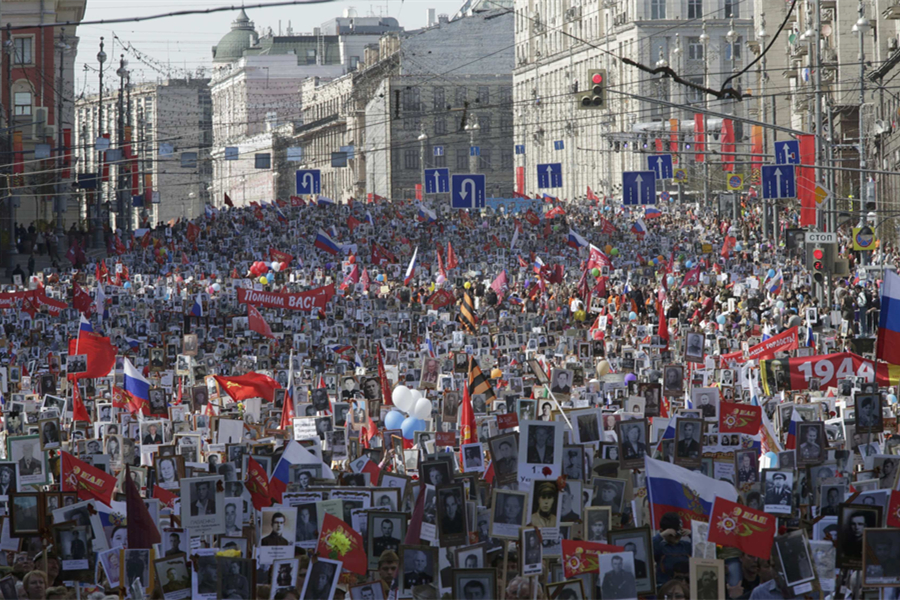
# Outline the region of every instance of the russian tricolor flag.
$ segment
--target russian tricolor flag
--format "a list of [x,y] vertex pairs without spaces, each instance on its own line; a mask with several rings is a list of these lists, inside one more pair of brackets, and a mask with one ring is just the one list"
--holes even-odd
[[433,223],[437,221],[437,216],[435,212],[423,206],[419,206],[418,211],[417,217],[420,222]]
[[789,425],[787,438],[785,448],[787,450],[796,450],[797,445],[796,441],[797,429],[797,425],[801,420],[800,415],[795,406],[792,410],[791,420]]
[[277,503],[281,503],[283,494],[287,489],[291,466],[300,464],[321,465],[322,477],[328,479],[334,479],[334,474],[329,467],[309,451],[304,448],[295,440],[290,440],[286,445],[280,459],[273,470],[269,483],[269,489],[270,493]]
[[192,308],[191,312],[192,316],[201,317],[203,316],[203,311],[201,298],[199,293],[195,296],[195,301]]
[[149,406],[149,395],[150,383],[134,366],[127,356],[124,360],[124,380],[123,391],[127,394],[138,404],[142,406]]
[[765,288],[766,287],[767,291],[773,295],[777,295],[781,292],[783,285],[783,273],[780,268],[777,273],[771,278],[767,280]]
[[576,232],[570,228],[568,235],[568,239],[567,243],[570,247],[577,248],[587,247],[589,244],[587,240],[581,236]]
[[140,341],[134,338],[126,337],[125,339],[129,346],[132,350],[137,350],[140,346]]
[[545,264],[541,258],[536,256],[533,265],[533,269],[535,273],[540,273],[543,268]]
[[430,358],[436,358],[436,354],[430,334],[426,338],[426,348]]
[[323,230],[319,229],[314,245],[317,248],[334,255],[339,254],[341,250],[340,246]]
[[655,207],[646,207],[644,217],[647,218],[655,218],[661,216],[661,211]]
[[412,280],[414,273],[416,265],[417,255],[418,248],[416,247],[414,254],[407,268],[404,278],[404,285],[408,287]]
[[374,220],[372,216],[368,210],[367,209],[366,214],[365,221],[369,224],[374,227]]
[[631,232],[639,235],[643,235],[647,233],[647,228],[642,218],[638,218],[631,226]]
[[881,288],[881,308],[876,350],[876,359],[885,361],[890,364],[900,364],[900,275],[885,269],[883,282]]
[[559,198],[551,196],[548,194],[544,193],[542,196],[543,201],[546,202],[556,202]]
[[324,196],[318,196],[317,201],[318,206],[333,205],[335,204],[334,200]]
[[81,313],[79,329],[79,332],[93,332],[94,330],[92,325],[89,320],[85,318],[86,317]]

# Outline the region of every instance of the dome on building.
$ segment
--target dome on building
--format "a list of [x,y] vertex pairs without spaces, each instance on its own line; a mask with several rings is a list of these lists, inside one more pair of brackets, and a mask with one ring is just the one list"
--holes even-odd
[[242,8],[238,17],[232,22],[231,31],[227,33],[213,49],[213,63],[228,63],[242,58],[244,51],[258,43],[258,36],[251,21]]

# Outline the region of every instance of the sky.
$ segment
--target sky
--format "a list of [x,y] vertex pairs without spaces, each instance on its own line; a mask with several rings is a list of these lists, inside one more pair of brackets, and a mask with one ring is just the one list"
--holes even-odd
[[[75,70],[76,82],[76,96],[98,90],[97,56],[101,35],[104,39],[107,60],[104,70],[104,82],[114,82],[118,86],[117,69],[125,41],[148,58],[141,61],[132,54],[125,51],[133,83],[162,79],[170,67],[173,77],[183,77],[186,70],[194,74],[199,67],[212,68],[212,48],[230,29],[231,23],[237,16],[240,4],[234,0],[192,0],[188,3],[170,0],[88,0],[84,21],[137,17],[161,14],[192,8],[203,9],[235,5],[234,11],[173,17],[151,21],[103,25],[80,25],[77,31],[79,39]],[[337,16],[342,16],[345,9],[353,7],[360,16],[393,16],[408,30],[425,26],[427,9],[435,7],[437,14],[454,14],[464,0],[383,0],[379,3],[344,0],[314,5],[267,8],[247,8],[247,14],[257,29],[271,27],[277,36],[280,19],[283,34],[291,21],[295,35],[312,33],[312,28]],[[267,0],[246,0],[245,5],[263,4]]]

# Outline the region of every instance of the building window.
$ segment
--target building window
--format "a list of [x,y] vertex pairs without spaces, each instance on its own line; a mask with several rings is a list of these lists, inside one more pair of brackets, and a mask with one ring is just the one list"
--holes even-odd
[[405,117],[403,120],[403,129],[409,131],[418,131],[420,128],[420,119],[411,117]]
[[316,49],[308,49],[306,52],[306,64],[310,65],[312,64],[316,64]]
[[728,44],[726,40],[725,45],[725,60],[730,61],[732,60],[732,54],[735,61],[741,61],[741,56],[742,36],[738,36],[732,44]]
[[404,152],[404,168],[408,170],[419,170],[419,149],[406,149]]
[[651,0],[651,19],[657,20],[658,19],[666,19],[666,0]]
[[468,147],[464,148],[456,148],[456,171],[463,173],[468,172],[469,158],[469,148]]
[[465,87],[457,87],[455,97],[455,104],[457,108],[462,108],[467,100],[467,93]]
[[724,6],[725,10],[724,18],[740,18],[740,12],[739,8],[740,0],[725,0]]
[[481,134],[490,134],[492,127],[492,117],[489,115],[483,115],[478,118],[478,122]]
[[25,92],[16,92],[14,95],[14,112],[15,116],[28,116],[32,115],[32,93],[27,91]]
[[699,19],[703,17],[702,10],[702,0],[688,0],[688,19]]
[[477,89],[477,93],[478,95],[476,101],[481,105],[486,105],[490,103],[490,88],[487,86],[479,86]]
[[480,149],[480,156],[478,157],[479,163],[479,170],[484,171],[492,170],[491,156],[491,152],[490,148],[482,147]]
[[15,56],[14,64],[19,65],[28,65],[33,63],[33,37],[18,37],[13,39]]
[[703,60],[704,56],[704,47],[699,37],[688,37],[688,56],[689,60]]
[[445,118],[434,118],[434,131],[435,135],[447,135],[447,122]]
[[512,86],[503,86],[499,88],[499,103],[504,106],[508,105],[512,103]]
[[[691,87],[685,87],[688,103],[693,104],[698,104],[702,102],[704,96],[703,92]],[[704,86],[704,80],[702,76],[691,76],[686,78],[687,80],[696,85],[700,86]]]
[[507,170],[513,168],[514,160],[514,156],[512,152],[508,150],[503,150],[501,154],[502,169]]
[[505,134],[509,134],[513,132],[513,118],[510,116],[501,116],[500,123],[500,129],[501,133]]
[[433,156],[433,164],[434,168],[446,168],[447,166],[446,155],[442,154],[438,156]]
[[404,89],[401,97],[402,101],[402,110],[406,112],[419,112],[419,87],[409,87]]
[[446,108],[445,101],[445,91],[443,87],[435,87],[433,91],[433,110],[436,111],[444,110]]

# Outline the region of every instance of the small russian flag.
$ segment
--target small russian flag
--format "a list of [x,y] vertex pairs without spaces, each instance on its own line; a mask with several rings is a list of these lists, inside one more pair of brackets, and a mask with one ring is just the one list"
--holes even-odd
[[358,351],[355,350],[354,363],[357,368],[362,368],[364,365],[363,361],[358,352]]
[[88,319],[81,313],[80,319],[79,332],[93,332],[94,330],[92,325]]
[[632,224],[631,231],[637,235],[643,235],[647,233],[647,228],[642,218],[639,218]]
[[568,241],[567,243],[570,247],[577,248],[587,247],[589,244],[587,240],[576,232],[570,228],[568,235]]
[[134,366],[128,358],[124,359],[124,381],[123,390],[135,400],[140,400],[142,404],[149,404],[149,395],[150,383]]
[[365,221],[369,224],[374,227],[374,220],[372,216],[368,210],[367,209],[366,214]]
[[789,426],[785,449],[788,450],[796,449],[797,424],[801,421],[800,415],[795,406],[792,412],[791,420]]
[[533,264],[533,268],[535,273],[540,273],[545,264],[541,258],[536,256]]
[[195,300],[191,312],[192,316],[201,317],[203,316],[203,311],[201,299],[199,293],[195,296]]
[[783,285],[783,273],[780,268],[777,273],[766,282],[766,288],[772,295],[776,295],[780,293],[782,289]]
[[335,204],[334,200],[324,196],[318,196],[317,201],[318,206],[329,205],[333,205]]
[[333,353],[337,354],[341,354],[354,347],[350,345],[340,345],[338,344],[336,345],[329,346],[329,348]]
[[314,245],[317,248],[331,254],[336,255],[340,253],[341,249],[339,245],[323,230],[319,229]]
[[125,339],[129,346],[132,350],[137,350],[140,346],[140,341],[134,338],[126,337]]
[[430,334],[426,338],[426,348],[430,357],[435,359],[436,355],[433,344]]
[[548,194],[544,193],[542,196],[543,201],[548,202],[556,202],[559,198],[551,196]]
[[644,215],[645,218],[656,218],[661,216],[661,211],[655,207],[646,207]]
[[416,265],[417,256],[418,248],[416,247],[414,254],[407,268],[404,278],[404,285],[408,286],[412,280],[414,273]]
[[425,207],[420,205],[418,209],[417,217],[420,222],[433,223],[437,221],[437,217],[435,212]]

